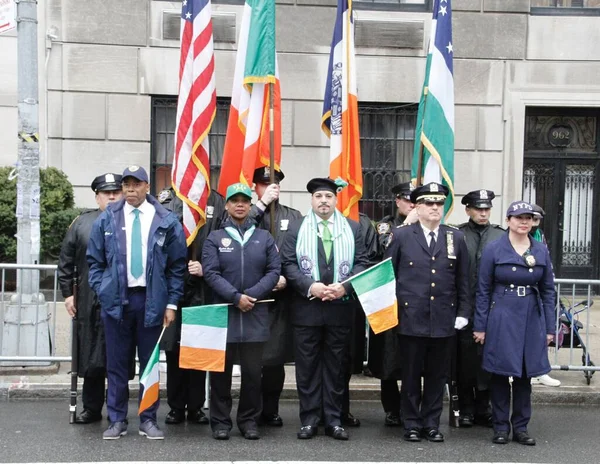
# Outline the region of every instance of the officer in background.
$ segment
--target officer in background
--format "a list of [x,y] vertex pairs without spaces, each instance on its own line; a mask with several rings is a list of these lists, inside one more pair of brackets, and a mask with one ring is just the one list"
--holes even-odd
[[[188,423],[194,423],[206,425],[210,422],[202,409],[206,396],[206,371],[179,368],[179,360],[182,318],[181,311],[177,311],[175,323],[166,329],[160,346],[165,350],[167,370],[167,399],[170,409],[165,419],[165,424],[178,424],[186,420],[186,409]],[[188,307],[204,305],[212,303],[212,291],[204,281],[201,260],[204,242],[209,233],[220,228],[222,218],[225,213],[225,200],[216,190],[211,190],[206,207],[206,223],[199,229],[192,245],[188,247],[188,264],[185,276],[184,297],[181,303],[181,307]],[[176,196],[175,191],[171,188],[161,191],[157,198],[165,208],[172,211],[182,220],[182,201]]]
[[[489,391],[490,374],[481,369],[482,359],[482,346],[475,343],[473,336],[473,322],[470,318],[469,324],[465,329],[458,332],[458,388],[460,415],[459,420],[460,427],[470,427],[475,424],[492,427]],[[465,212],[470,217],[469,221],[459,226],[465,237],[469,258],[469,296],[473,308],[478,281],[478,271],[480,259],[484,248],[487,244],[503,236],[506,232],[501,226],[490,223],[490,218],[492,202],[495,197],[494,191],[482,189],[470,192],[462,198],[461,202],[465,207]]]
[[[401,407],[404,423],[406,441],[416,442],[424,438],[433,442],[443,442],[445,437],[439,430],[440,418],[443,407],[443,395],[450,363],[450,351],[455,330],[465,327],[472,312],[469,298],[468,275],[468,253],[463,233],[455,228],[441,224],[448,187],[432,182],[414,190],[411,195],[412,202],[417,204],[418,223],[393,229],[391,243],[385,255],[391,257],[396,277],[396,288],[399,312],[399,344],[403,360],[402,373]],[[421,375],[424,379],[421,393]]]
[[[401,426],[401,398],[398,382],[401,378],[401,358],[399,354],[397,327],[376,335],[371,329],[369,335],[369,350],[368,365],[371,372],[374,376],[380,379],[381,390],[380,397],[385,414],[384,425],[389,426]],[[380,246],[379,252],[382,257],[389,244],[393,229],[405,223],[413,223],[417,221],[415,206],[410,199],[410,195],[414,188],[411,182],[405,182],[392,187],[398,212],[395,216],[389,215],[383,218],[376,226]]]
[[[104,402],[105,382],[105,350],[104,333],[100,316],[100,308],[95,294],[90,287],[88,281],[89,269],[86,258],[86,251],[92,226],[97,217],[103,212],[108,204],[121,199],[121,175],[109,173],[94,178],[90,188],[94,191],[98,209],[84,212],[73,221],[62,244],[58,266],[58,278],[67,311],[71,317],[77,317],[78,352],[78,375],[84,379],[82,392],[83,412],[74,421],[79,424],[93,423],[101,420],[101,413]],[[74,269],[76,265],[78,274],[78,288],[77,301],[74,301],[73,288]]]
[[[289,318],[288,306],[292,290],[287,287],[287,282],[284,276],[280,276],[279,281],[269,298],[276,299],[273,303],[269,304],[269,314],[270,336],[264,347],[262,363],[262,406],[261,423],[279,428],[284,423],[279,413],[279,400],[284,386],[285,376],[284,363],[293,361],[293,335]],[[275,226],[272,233],[278,249],[281,250],[287,232],[291,223],[302,217],[301,213],[297,210],[284,205],[279,202],[279,184],[286,177],[281,170],[274,170],[275,184],[270,183],[270,168],[266,166],[255,169],[253,179],[256,193],[259,199],[251,212],[251,216],[255,215],[258,228],[271,232],[271,216],[269,204],[275,209]]]

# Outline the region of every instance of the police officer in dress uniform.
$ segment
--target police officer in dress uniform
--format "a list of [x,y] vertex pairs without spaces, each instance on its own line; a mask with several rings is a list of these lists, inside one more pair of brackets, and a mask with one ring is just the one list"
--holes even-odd
[[[286,277],[280,276],[279,281],[270,297],[276,300],[269,305],[269,314],[270,336],[264,347],[262,373],[262,406],[261,423],[271,426],[279,427],[284,424],[279,413],[279,400],[284,386],[285,376],[284,363],[293,361],[292,331],[289,316],[288,306],[292,291],[287,285]],[[256,221],[259,228],[271,232],[271,216],[269,208],[270,203],[275,210],[275,224],[273,235],[278,249],[281,250],[285,237],[291,223],[302,217],[301,213],[297,210],[284,205],[279,202],[279,184],[286,177],[281,170],[274,170],[275,183],[271,185],[270,178],[271,172],[269,166],[256,168],[253,178],[256,193],[259,199],[253,207]]]
[[[399,342],[403,360],[402,373],[401,407],[405,430],[404,439],[413,442],[420,441],[422,437],[433,442],[443,442],[444,437],[439,428],[443,397],[450,361],[450,349],[455,331],[467,325],[471,310],[468,289],[468,253],[463,233],[455,228],[441,224],[443,208],[449,190],[444,186],[433,182],[413,190],[410,198],[416,205],[419,222],[394,229],[387,256],[391,257],[397,280],[396,284],[399,313]],[[423,389],[421,393],[421,374],[424,378]]]
[[364,242],[357,222],[347,219],[336,210],[338,185],[332,180],[325,178],[314,178],[307,185],[307,190],[312,194],[311,203],[312,207],[307,216],[291,224],[282,249],[283,274],[294,291],[289,307],[295,342],[296,380],[300,405],[301,427],[297,435],[299,439],[310,439],[317,434],[319,420],[322,413],[326,434],[338,440],[347,440],[349,437],[341,422],[342,407],[347,353],[353,320],[349,307],[358,303],[350,298],[351,286],[347,283],[342,284],[348,277],[365,269],[366,265]]
[[[397,383],[401,378],[401,359],[398,353],[398,346],[397,327],[379,334],[375,334],[370,329],[369,336],[369,369],[374,376],[380,379],[381,391],[380,396],[382,405],[386,415],[384,421],[385,426],[401,426],[401,405],[400,390]],[[392,188],[397,208],[397,214],[384,217],[376,226],[380,247],[380,255],[383,255],[390,242],[393,229],[405,223],[411,223],[416,221],[416,211],[410,197],[414,187],[410,181],[396,185]]]
[[[180,369],[179,364],[179,358],[182,320],[181,311],[177,311],[175,323],[166,329],[160,346],[165,350],[167,370],[167,399],[170,409],[165,419],[165,424],[178,424],[186,420],[186,411],[188,423],[208,424],[209,420],[202,409],[206,395],[206,372],[192,369]],[[212,302],[212,291],[204,281],[201,260],[202,248],[209,233],[220,228],[222,218],[225,212],[225,199],[217,192],[211,189],[206,208],[206,222],[197,233],[192,246],[188,247],[188,264],[185,278],[184,297],[180,306],[187,307],[209,304]],[[158,199],[165,208],[174,212],[182,221],[182,202],[171,187],[160,192]]]
[[[93,423],[101,420],[101,413],[104,402],[105,382],[105,352],[104,333],[100,316],[100,308],[95,294],[91,289],[88,282],[88,266],[86,258],[86,251],[92,225],[96,219],[105,209],[107,205],[121,199],[121,175],[109,173],[96,177],[90,187],[94,191],[98,209],[84,212],[73,221],[63,241],[58,266],[58,278],[66,309],[71,317],[77,317],[78,351],[78,375],[84,379],[82,393],[83,411],[74,421],[79,424]],[[75,265],[78,272],[78,299],[74,302],[73,289],[73,279]]]
[[[458,331],[458,348],[457,352],[459,408],[460,412],[459,423],[460,427],[470,427],[476,424],[488,427],[492,427],[489,391],[489,384],[490,374],[481,369],[482,357],[482,348],[473,341],[472,318],[465,330]],[[485,245],[503,236],[506,232],[501,226],[490,223],[490,216],[493,200],[495,196],[494,191],[482,189],[470,192],[462,198],[461,204],[465,205],[465,211],[470,220],[458,227],[464,233],[469,257],[469,294],[473,309],[477,287],[479,262]]]

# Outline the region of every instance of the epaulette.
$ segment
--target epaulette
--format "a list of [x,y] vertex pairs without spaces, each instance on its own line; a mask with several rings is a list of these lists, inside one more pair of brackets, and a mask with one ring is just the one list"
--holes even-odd
[[[76,216],[70,224],[68,228],[69,230],[75,222],[80,216],[79,214],[78,216]],[[84,214],[86,213],[81,213]]]
[[404,223],[402,224],[401,224],[397,226],[396,227],[396,228],[400,228],[409,226],[411,224]]
[[501,225],[495,224],[491,224],[491,226],[497,229],[503,230],[503,231],[507,229],[504,229]]
[[448,227],[456,230],[460,230],[459,227],[453,225],[447,224],[443,224]]

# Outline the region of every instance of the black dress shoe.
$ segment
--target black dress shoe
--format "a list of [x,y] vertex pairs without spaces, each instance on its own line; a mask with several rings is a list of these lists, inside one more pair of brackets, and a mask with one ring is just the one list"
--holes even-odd
[[165,421],[166,424],[178,424],[182,423],[185,419],[185,415],[184,411],[176,410],[172,409],[166,416]]
[[420,442],[421,440],[421,435],[419,430],[414,428],[412,429],[407,429],[404,434],[402,438],[406,441],[413,442]]
[[348,434],[343,427],[339,426],[334,426],[332,427],[327,427],[325,430],[326,435],[331,437],[337,440],[346,440],[350,439]]
[[75,423],[80,424],[87,424],[96,422],[101,421],[102,417],[101,413],[92,412],[91,410],[85,409],[84,409],[80,415],[76,417],[75,422]]
[[474,416],[474,423],[477,425],[485,427],[492,428],[493,426],[492,415],[490,414],[483,414],[479,415]]
[[508,436],[509,436],[508,432],[500,431],[494,433],[493,437],[492,442],[496,444],[507,444],[509,440]]
[[230,434],[229,430],[225,429],[219,429],[214,431],[213,432],[213,438],[217,440],[229,440],[230,436]]
[[258,440],[260,437],[258,430],[254,429],[248,429],[243,434],[245,439],[250,440]]
[[302,426],[297,434],[297,438],[300,439],[310,439],[317,435],[318,433],[318,429],[316,426],[312,426],[308,425],[309,426]]
[[523,445],[532,446],[536,445],[536,442],[534,438],[530,437],[527,431],[521,431],[519,432],[513,432],[513,441],[515,441]]
[[209,419],[201,409],[196,410],[188,411],[187,416],[187,422],[192,423],[204,425],[209,424]]
[[461,415],[459,418],[459,426],[462,427],[469,428],[473,426],[474,424],[474,417],[470,414],[464,414],[466,415]]
[[342,414],[341,419],[342,424],[346,426],[353,427],[359,427],[361,423],[359,419],[354,417],[351,413],[346,413],[348,414]]
[[269,426],[276,427],[281,427],[283,426],[283,422],[281,417],[279,414],[275,413],[276,414],[272,414],[262,415],[261,420],[262,423]]
[[399,414],[391,413],[393,412],[388,412],[385,417],[384,424],[387,426],[400,426],[402,422]]
[[423,433],[423,437],[427,439],[428,441],[433,442],[442,442],[444,441],[444,437],[443,435],[437,428],[433,427],[434,428],[424,429]]

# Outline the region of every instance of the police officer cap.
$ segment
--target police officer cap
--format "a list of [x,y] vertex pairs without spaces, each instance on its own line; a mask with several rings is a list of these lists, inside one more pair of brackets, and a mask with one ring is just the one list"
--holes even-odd
[[525,214],[528,214],[533,216],[534,212],[532,205],[526,202],[522,201],[516,201],[511,203],[507,210],[506,217],[517,216]]
[[411,202],[415,203],[428,201],[429,202],[444,202],[448,194],[449,190],[446,186],[433,182],[424,185],[419,187],[412,191],[410,198]]
[[395,185],[391,190],[396,196],[398,198],[402,198],[410,200],[410,196],[412,192],[415,188],[411,182],[406,182]]
[[[254,172],[253,179],[252,179],[255,184],[262,183],[269,184],[271,183],[270,179],[271,169],[269,166],[262,166],[264,167],[257,168]],[[281,170],[274,169],[274,175],[275,183],[279,183],[286,177]]]
[[121,185],[122,176],[117,174],[110,173],[106,173],[106,174],[98,176],[94,179],[91,185],[91,189],[95,192],[104,191],[112,191],[121,190],[122,186]]
[[132,177],[140,181],[148,183],[149,181],[148,175],[144,168],[136,165],[128,166],[124,171],[122,175],[122,179],[125,179],[127,177]]
[[545,216],[545,212],[541,206],[534,204],[533,206],[532,204],[534,218],[535,217],[542,218]]
[[329,178],[312,178],[307,184],[307,191],[312,194],[318,191],[329,191],[335,194],[339,193],[338,192],[338,188],[340,191],[341,189],[335,182],[335,181]]
[[483,209],[492,208],[492,201],[495,197],[494,191],[482,189],[480,190],[471,191],[462,198],[461,203],[465,206],[479,209]]

